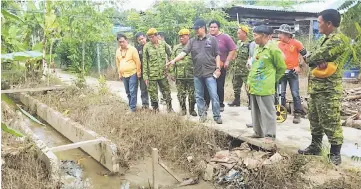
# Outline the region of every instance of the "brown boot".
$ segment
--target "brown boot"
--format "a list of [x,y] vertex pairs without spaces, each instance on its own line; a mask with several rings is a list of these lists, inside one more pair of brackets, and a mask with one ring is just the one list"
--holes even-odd
[[235,99],[232,101],[234,102],[228,103],[228,106],[233,107],[239,107],[240,105],[240,95],[238,94],[239,95],[235,95]]

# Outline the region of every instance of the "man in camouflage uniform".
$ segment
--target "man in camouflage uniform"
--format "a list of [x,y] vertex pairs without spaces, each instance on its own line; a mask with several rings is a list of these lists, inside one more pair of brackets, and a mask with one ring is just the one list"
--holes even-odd
[[[338,11],[333,9],[328,9],[320,12],[318,19],[320,33],[324,34],[307,61],[313,71],[309,75],[308,91],[310,95],[309,108],[309,118],[312,138],[312,142],[306,149],[297,151],[301,154],[310,155],[321,155],[322,139],[325,132],[331,145],[329,157],[332,163],[336,165],[341,164],[341,157],[340,152],[343,141],[343,134],[340,117],[342,89],[342,70],[344,62],[342,62],[342,55],[344,52],[344,48],[339,48],[337,52],[331,54],[331,49],[333,49],[344,44],[342,37],[346,37],[336,29],[339,27],[341,17]],[[327,75],[319,75],[313,72],[319,70],[324,71],[328,71],[333,65],[337,66],[335,73],[331,72]]]
[[165,42],[158,39],[157,34],[157,30],[153,28],[148,30],[147,35],[150,41],[146,43],[143,49],[143,66],[144,70],[143,73],[143,77],[148,87],[148,91],[150,95],[151,103],[152,108],[157,111],[159,110],[158,97],[158,85],[161,92],[166,102],[168,112],[173,112],[171,101],[171,95],[170,86],[168,81],[166,77],[166,59],[171,56],[171,49],[167,46]]
[[[158,30],[157,36],[159,40],[165,42],[167,46],[171,49],[171,47],[165,40],[165,32],[159,31]],[[160,103],[163,105],[167,104],[166,103],[164,98],[163,95],[160,99]],[[167,58],[167,62],[168,62],[170,58],[168,56]]]
[[[239,40],[237,43],[237,51],[235,63],[231,64],[231,68],[233,72],[233,78],[232,80],[235,99],[231,103],[227,104],[232,107],[236,106],[240,106],[240,97],[241,89],[244,82],[245,85],[246,90],[247,88],[247,79],[249,72],[249,70],[247,66],[247,62],[249,58],[253,55],[253,51],[256,44],[246,37],[249,35],[249,28],[246,26],[240,26],[237,33]],[[247,90],[248,99],[250,96]],[[249,99],[248,101],[248,107],[250,107],[249,101]]]
[[[194,109],[196,101],[195,100],[195,92],[194,83],[193,76],[194,78],[193,69],[193,63],[190,55],[186,55],[182,60],[178,61],[175,65],[171,65],[171,73],[172,77],[176,79],[177,92],[178,92],[177,96],[182,110],[181,115],[187,115],[186,106],[186,99],[188,95],[189,110],[189,114],[193,116],[198,116]],[[183,51],[183,49],[187,44],[189,40],[190,31],[187,29],[183,29],[178,32],[179,36],[180,44],[176,45],[172,54],[177,55]]]

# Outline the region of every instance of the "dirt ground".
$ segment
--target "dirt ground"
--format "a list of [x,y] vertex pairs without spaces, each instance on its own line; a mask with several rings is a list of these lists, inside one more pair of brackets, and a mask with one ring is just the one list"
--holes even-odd
[[[161,158],[170,163],[170,167],[185,170],[191,172],[195,176],[202,176],[208,161],[217,151],[229,148],[229,138],[211,129],[201,126],[196,123],[184,119],[176,114],[168,114],[156,113],[149,111],[140,111],[134,114],[126,114],[127,106],[116,96],[109,93],[103,94],[99,94],[93,90],[89,89],[81,90],[74,88],[70,88],[61,92],[59,91],[49,92],[46,94],[36,94],[35,97],[78,122],[113,141],[118,147],[120,151],[120,161],[123,167],[135,166],[134,163],[149,156],[151,147],[158,147]],[[267,166],[263,166],[255,170],[247,170],[245,176],[249,188],[259,189],[260,188],[318,188],[322,189],[333,188],[338,188],[357,189],[361,183],[361,177],[360,169],[339,168],[330,164],[321,158],[311,158],[297,155],[288,157],[278,164]],[[216,188],[224,188],[226,187],[220,186]],[[187,160],[192,157],[192,161]]]

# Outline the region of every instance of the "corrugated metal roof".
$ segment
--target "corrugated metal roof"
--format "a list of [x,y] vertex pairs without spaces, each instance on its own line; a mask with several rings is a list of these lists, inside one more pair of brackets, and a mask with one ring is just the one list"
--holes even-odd
[[249,5],[236,5],[235,7],[250,9],[263,10],[267,10],[285,12],[291,12],[310,13],[318,13],[326,9],[330,9],[330,8],[334,9],[338,9],[341,5],[345,3],[346,0],[330,0],[328,1],[324,1],[307,3],[303,3],[299,4],[289,7],[269,6]]
[[316,12],[310,11],[310,12],[306,10],[304,11],[299,10],[295,9],[292,7],[287,7],[287,8],[276,6],[267,6],[251,5],[236,5],[235,7],[250,9],[263,10],[279,11],[282,12],[301,12],[314,13],[318,13]]

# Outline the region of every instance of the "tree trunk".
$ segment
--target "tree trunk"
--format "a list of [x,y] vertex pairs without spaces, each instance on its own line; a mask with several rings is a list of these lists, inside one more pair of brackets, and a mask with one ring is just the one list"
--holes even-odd
[[96,46],[97,48],[97,59],[98,71],[99,76],[100,74],[100,49],[99,44],[98,42]]
[[82,75],[84,78],[85,74],[85,42],[82,42]]
[[[43,72],[43,76],[41,77],[44,77],[46,68],[46,63],[45,59],[46,53],[46,29],[44,28],[44,36],[42,44],[43,44],[43,50],[42,54],[43,52],[42,61],[42,69],[41,71]],[[45,28],[46,22],[45,24],[46,10],[46,0],[44,0],[44,26]]]

